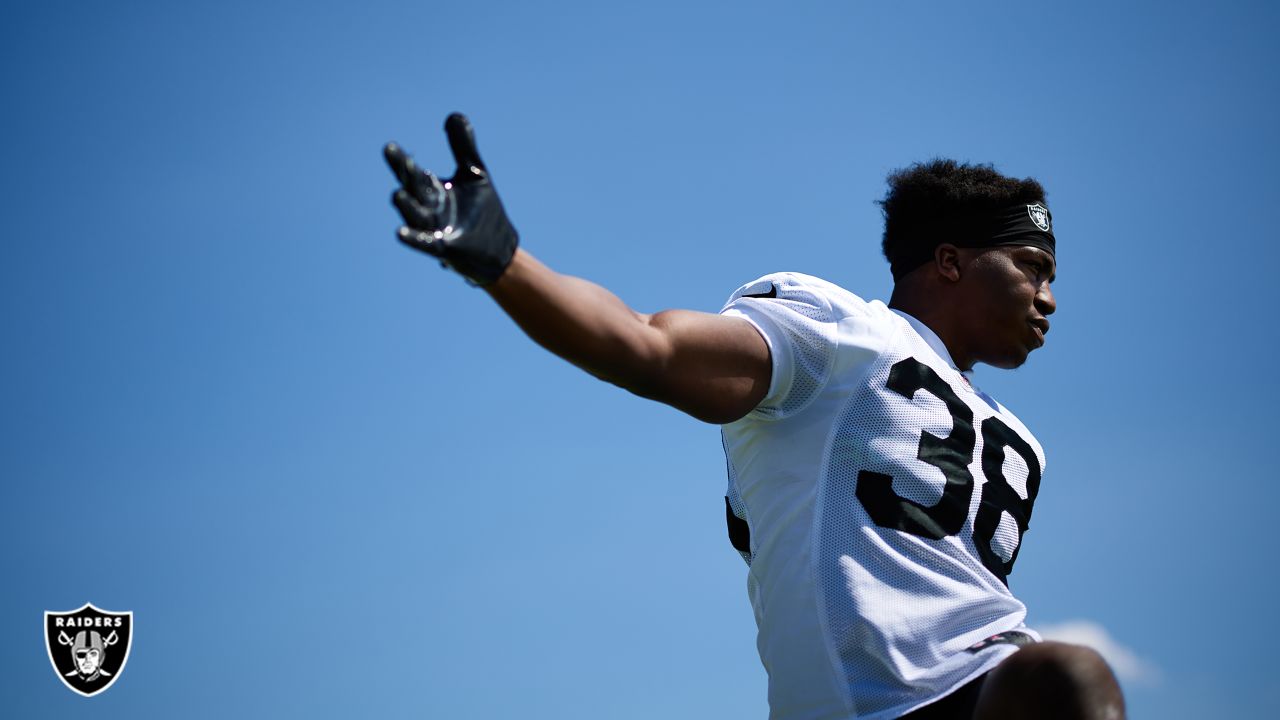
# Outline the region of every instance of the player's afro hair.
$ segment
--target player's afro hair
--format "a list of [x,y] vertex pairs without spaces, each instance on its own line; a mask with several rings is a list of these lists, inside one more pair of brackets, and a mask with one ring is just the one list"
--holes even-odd
[[887,177],[888,193],[877,204],[881,206],[885,221],[882,249],[885,256],[895,270],[895,277],[913,268],[901,267],[913,257],[920,257],[922,248],[928,251],[951,238],[971,239],[986,231],[993,216],[1016,204],[1044,202],[1047,196],[1040,183],[1032,178],[1016,179],[1004,176],[988,164],[963,164],[940,158],[894,171]]

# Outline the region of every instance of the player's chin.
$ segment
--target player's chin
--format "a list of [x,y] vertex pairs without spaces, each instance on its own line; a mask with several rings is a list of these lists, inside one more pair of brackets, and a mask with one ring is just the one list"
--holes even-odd
[[1020,367],[1025,364],[1030,354],[1035,349],[1024,345],[1018,345],[1012,346],[1000,353],[994,353],[989,357],[982,360],[989,365],[1001,369],[1015,369]]

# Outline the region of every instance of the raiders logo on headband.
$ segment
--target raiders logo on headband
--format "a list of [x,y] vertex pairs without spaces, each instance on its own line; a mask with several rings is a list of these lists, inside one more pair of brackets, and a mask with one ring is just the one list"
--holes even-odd
[[1043,231],[1050,232],[1050,220],[1047,208],[1037,202],[1036,204],[1027,205],[1027,211],[1030,218],[1035,225]]
[[59,679],[71,690],[85,697],[91,697],[104,691],[118,679],[128,660],[132,636],[132,612],[113,612],[100,610],[89,603],[72,612],[44,612],[46,645],[50,661]]

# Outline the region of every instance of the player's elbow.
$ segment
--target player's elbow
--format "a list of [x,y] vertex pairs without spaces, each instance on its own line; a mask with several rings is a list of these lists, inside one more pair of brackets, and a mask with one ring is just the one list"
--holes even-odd
[[643,325],[643,330],[628,338],[618,365],[621,371],[612,382],[639,396],[667,403],[670,388],[669,377],[671,373],[675,354],[671,338],[651,324],[651,316],[640,315]]
[[646,398],[662,400],[663,382],[672,354],[668,338],[648,324],[650,316],[634,313],[637,322],[614,326],[608,331],[589,340],[590,351],[581,353],[575,363],[595,377]]

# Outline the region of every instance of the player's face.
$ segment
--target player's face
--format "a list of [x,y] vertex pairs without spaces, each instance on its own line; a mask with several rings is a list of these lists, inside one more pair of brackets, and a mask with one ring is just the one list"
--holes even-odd
[[969,323],[967,334],[973,360],[1002,368],[1015,368],[1024,363],[1030,353],[1044,344],[1049,325],[1047,317],[1057,309],[1050,285],[1056,276],[1056,264],[1053,256],[1041,249],[1029,246],[1017,247],[1010,246],[972,250],[964,275],[966,313]]

